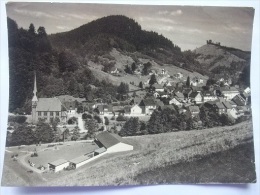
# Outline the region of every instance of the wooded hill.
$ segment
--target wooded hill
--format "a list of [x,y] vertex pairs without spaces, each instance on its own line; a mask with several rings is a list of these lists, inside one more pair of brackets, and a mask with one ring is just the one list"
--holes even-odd
[[[142,30],[141,26],[134,20],[124,16],[115,15],[98,19],[73,30],[66,32],[48,35],[44,27],[40,27],[36,30],[32,23],[28,29],[19,28],[15,21],[9,18],[7,19],[8,28],[10,71],[10,92],[9,112],[25,112],[29,114],[31,110],[31,102],[33,87],[33,73],[37,73],[38,97],[51,97],[66,94],[78,97],[87,97],[102,98],[104,102],[111,101],[117,98],[117,86],[115,86],[108,80],[102,81],[102,79],[96,77],[99,70],[95,70],[95,77],[90,69],[89,63],[104,66],[113,66],[113,57],[110,52],[115,49],[126,56],[130,56],[137,63],[138,57],[147,58],[154,61],[163,66],[164,64],[173,65],[193,71],[193,70],[205,75],[214,74],[214,72],[210,72],[200,60],[206,57],[198,52],[186,51],[182,52],[180,48],[162,35],[155,32]],[[243,55],[236,50],[232,51],[233,55]],[[108,63],[104,63],[103,59],[108,59]],[[248,69],[244,78],[248,77]]]

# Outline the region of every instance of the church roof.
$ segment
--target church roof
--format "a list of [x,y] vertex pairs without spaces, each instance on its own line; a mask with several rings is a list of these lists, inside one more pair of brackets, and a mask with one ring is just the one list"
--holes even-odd
[[57,98],[39,98],[38,101],[36,109],[36,111],[63,111],[65,109],[62,105],[61,101]]

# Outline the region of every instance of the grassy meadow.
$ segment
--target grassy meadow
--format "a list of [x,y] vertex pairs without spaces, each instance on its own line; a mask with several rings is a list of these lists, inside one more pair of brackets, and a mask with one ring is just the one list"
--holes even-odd
[[[244,122],[233,126],[221,127],[201,130],[183,131],[170,133],[166,133],[158,135],[148,135],[144,136],[127,138],[130,143],[134,145],[134,151],[102,156],[96,161],[73,172],[60,178],[42,183],[41,185],[61,186],[106,185],[127,185],[140,184],[142,183],[137,176],[143,173],[147,173],[163,167],[184,163],[194,162],[209,156],[210,155],[233,149],[237,146],[245,144],[252,143],[253,134],[252,131],[252,122]],[[214,163],[208,165],[208,169],[213,170],[219,174],[222,174],[222,170],[217,168]],[[204,178],[202,183],[217,182],[214,180]],[[166,182],[170,183],[178,183],[179,179],[174,179]],[[241,178],[239,182],[247,182],[245,174],[245,178]],[[164,183],[163,176],[160,181]],[[223,170],[223,174],[225,174],[226,170]]]

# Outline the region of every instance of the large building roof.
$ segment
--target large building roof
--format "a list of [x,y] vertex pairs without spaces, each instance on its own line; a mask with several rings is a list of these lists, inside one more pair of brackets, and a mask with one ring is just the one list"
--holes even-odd
[[37,104],[36,111],[61,111],[65,110],[65,109],[61,102],[58,98],[39,98]]
[[106,131],[99,133],[96,137],[97,140],[106,148],[108,148],[115,145],[119,143],[123,143],[128,144],[126,140],[125,140],[121,137],[118,135],[110,133]]
[[50,163],[49,164],[56,166],[58,166],[68,162],[67,160],[63,159],[59,159]]

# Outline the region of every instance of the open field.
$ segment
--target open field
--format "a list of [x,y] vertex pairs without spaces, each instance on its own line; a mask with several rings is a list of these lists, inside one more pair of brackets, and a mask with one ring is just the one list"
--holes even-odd
[[244,144],[237,146],[233,149],[225,151],[212,154],[205,157],[199,160],[195,160],[191,162],[181,163],[164,167],[158,168],[154,170],[142,173],[136,176],[134,180],[138,183],[142,184],[147,185],[162,183],[206,183],[210,182],[217,183],[247,183],[256,182],[255,166],[254,161],[254,149],[252,141],[251,143]]
[[[32,182],[20,175],[28,185],[68,186],[103,185],[126,185],[139,184],[143,182],[137,179],[137,176],[151,171],[155,171],[163,167],[170,167],[177,164],[183,164],[196,161],[209,155],[229,150],[234,148],[242,144],[251,143],[252,141],[252,122],[244,122],[233,126],[221,127],[201,130],[183,131],[153,135],[139,136],[126,138],[134,147],[134,151],[111,154],[107,154],[94,161],[87,164],[74,171],[62,171],[61,173],[48,175],[49,174],[43,174],[41,179],[36,180]],[[221,164],[218,168],[212,161],[208,161],[207,169],[212,169],[212,173],[217,170],[220,175],[222,175]],[[209,182],[217,182],[213,178],[209,178],[202,174],[202,179],[197,181],[200,182],[206,181]],[[234,158],[230,159],[230,166],[243,166],[242,164],[238,165],[232,164],[237,160],[235,158],[237,150],[234,150]],[[172,180],[167,180],[167,183],[175,183],[179,181],[173,178],[169,178]],[[240,178],[239,182],[247,182],[248,175],[243,178]],[[159,181],[165,183],[164,179]],[[237,161],[239,163],[243,163],[243,161]],[[223,168],[223,172],[228,171]],[[221,159],[218,163],[222,163]],[[9,162],[5,164],[9,166]]]

